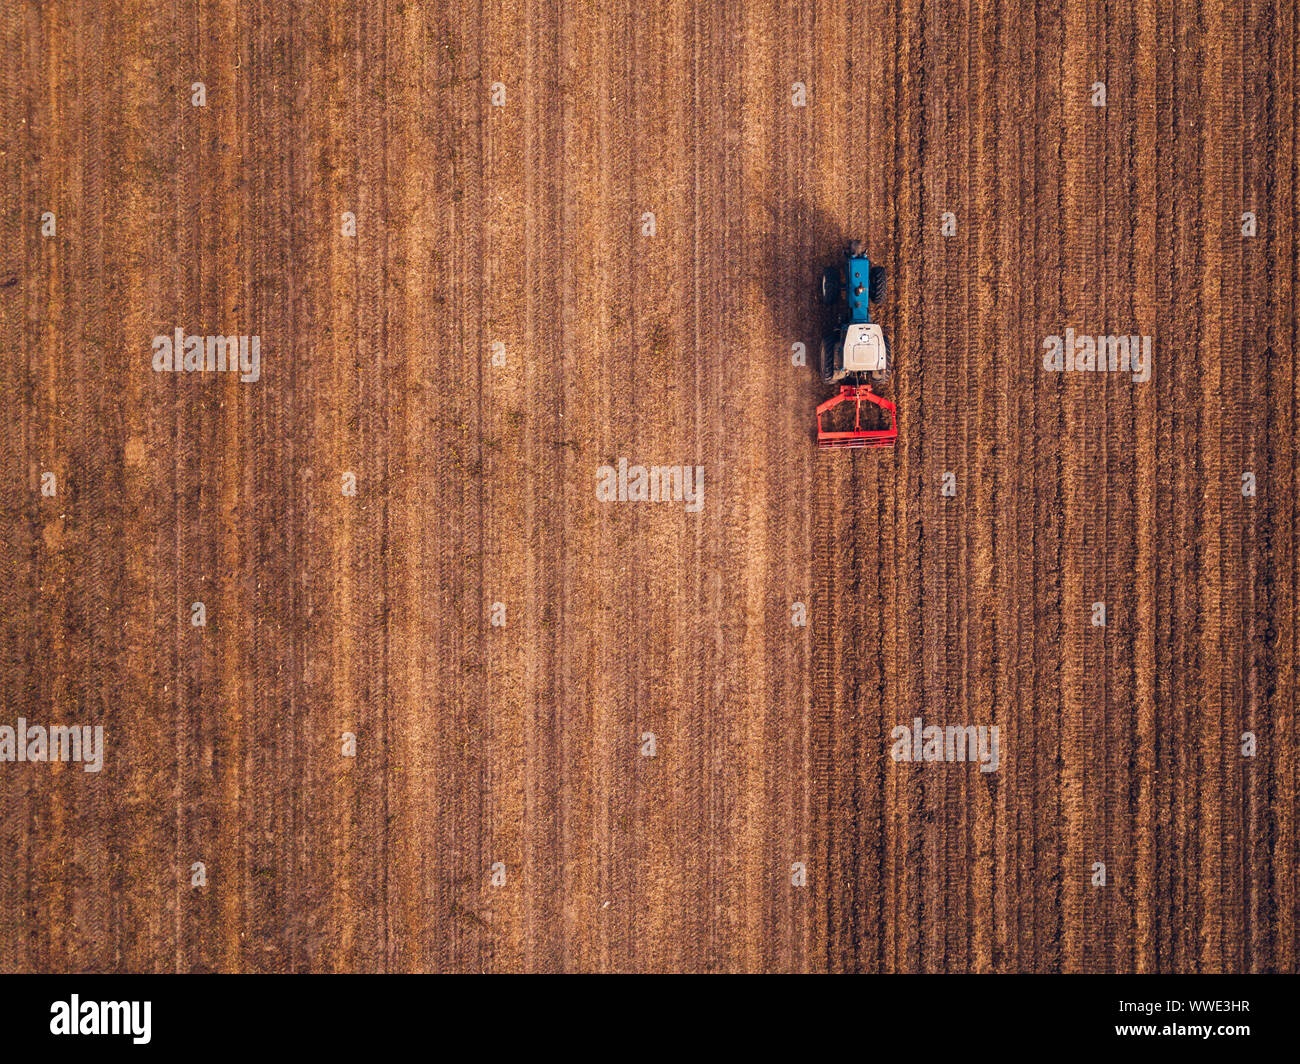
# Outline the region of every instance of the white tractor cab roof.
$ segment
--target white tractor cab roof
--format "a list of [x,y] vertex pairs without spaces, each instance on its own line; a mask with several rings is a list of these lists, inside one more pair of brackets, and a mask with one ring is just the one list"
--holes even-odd
[[882,328],[878,324],[870,323],[848,324],[845,334],[843,349],[843,369],[850,372],[875,372],[886,369],[886,347]]

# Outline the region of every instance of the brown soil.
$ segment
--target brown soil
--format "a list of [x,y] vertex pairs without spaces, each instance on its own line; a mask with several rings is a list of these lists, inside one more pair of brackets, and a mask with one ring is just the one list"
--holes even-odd
[[[0,970],[562,970],[1233,971],[1298,968],[1297,533],[1297,13],[1287,3],[1035,4],[616,4],[160,3],[14,2],[0,10],[0,407],[4,561],[0,590],[0,721],[103,725],[105,766],[0,763]],[[901,437],[894,451],[819,453],[812,440],[819,269],[853,235],[886,265]],[[153,372],[151,338],[175,330],[261,336],[262,380]],[[1002,766],[894,763],[890,730],[914,719],[1000,726]],[[1152,335],[1152,377],[1044,372],[1042,342],[1065,331]],[[597,502],[597,468],[618,461],[704,467],[704,507]]]

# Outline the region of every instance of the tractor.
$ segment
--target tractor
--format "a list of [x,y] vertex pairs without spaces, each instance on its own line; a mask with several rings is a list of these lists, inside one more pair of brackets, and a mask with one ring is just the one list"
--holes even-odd
[[[890,345],[882,327],[872,321],[870,305],[884,299],[887,275],[883,266],[871,264],[861,241],[854,241],[845,249],[843,266],[827,267],[822,274],[820,296],[827,313],[821,341],[821,373],[825,384],[840,384],[838,394],[817,406],[818,442],[821,448],[856,448],[890,446],[897,440],[896,404],[874,393],[872,385],[888,382],[892,369]],[[823,414],[843,402],[853,402],[855,413],[853,430],[834,431],[823,426]],[[864,403],[879,409],[888,418],[888,427],[862,428],[862,407]]]

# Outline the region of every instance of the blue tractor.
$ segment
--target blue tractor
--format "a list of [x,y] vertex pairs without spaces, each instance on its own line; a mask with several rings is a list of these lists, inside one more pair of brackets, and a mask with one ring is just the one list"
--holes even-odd
[[861,241],[853,241],[846,250],[844,266],[827,267],[822,273],[821,300],[829,312],[822,338],[822,373],[825,384],[836,383],[852,375],[869,378],[877,384],[888,381],[892,368],[889,344],[882,328],[872,321],[870,305],[884,299],[887,273],[882,265],[872,265],[866,255]]
[[[893,368],[889,343],[882,327],[872,321],[870,305],[884,299],[887,275],[883,266],[871,264],[861,241],[854,241],[845,249],[843,266],[826,267],[822,275],[820,296],[827,313],[821,342],[821,370],[824,383],[841,385],[838,395],[818,406],[818,440],[821,447],[865,447],[893,445],[897,437],[895,404],[873,393],[871,383],[882,384],[889,379]],[[825,427],[822,419],[832,408],[848,400],[854,404],[855,415],[853,431],[833,431]],[[874,405],[888,417],[888,426],[869,430],[862,426],[862,403]]]

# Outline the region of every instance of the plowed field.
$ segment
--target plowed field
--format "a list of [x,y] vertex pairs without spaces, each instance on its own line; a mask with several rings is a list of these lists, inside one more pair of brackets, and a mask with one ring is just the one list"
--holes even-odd
[[[1300,267],[1296,9],[1288,3],[665,3],[167,2],[11,0],[0,13],[0,536],[0,725],[103,727],[102,767],[0,759],[0,971],[340,971],[482,970],[1253,971],[1300,967],[1296,672],[1300,653],[1296,321]],[[819,273],[854,236],[890,271],[879,313],[893,344],[900,437],[894,449],[824,453],[815,447]],[[155,370],[156,340],[183,335],[259,337],[258,374]],[[894,760],[895,727],[998,727],[998,764]],[[1051,337],[1150,337],[1148,371],[1049,371]],[[688,474],[697,502],[604,501],[599,487],[620,462]]]

